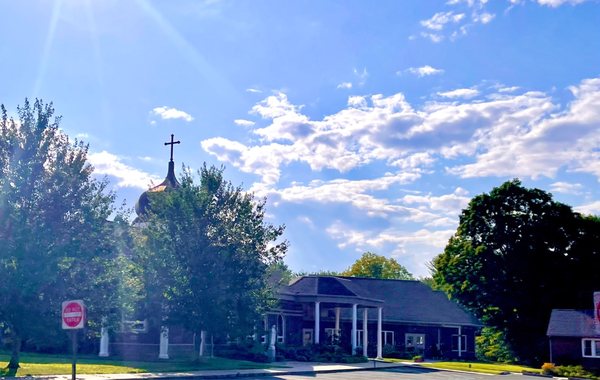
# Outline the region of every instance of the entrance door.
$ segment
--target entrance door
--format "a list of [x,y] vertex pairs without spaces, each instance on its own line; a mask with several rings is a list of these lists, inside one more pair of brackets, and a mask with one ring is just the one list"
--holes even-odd
[[303,330],[302,328],[303,341],[303,345],[309,345],[313,344],[314,340],[314,330],[312,329],[304,328]]

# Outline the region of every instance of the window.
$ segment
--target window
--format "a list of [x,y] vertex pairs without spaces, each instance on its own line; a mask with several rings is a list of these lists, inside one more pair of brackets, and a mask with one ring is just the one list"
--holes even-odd
[[386,345],[394,345],[395,343],[394,336],[394,332],[392,331],[384,331],[386,330],[382,331],[383,344]]
[[332,344],[338,344],[340,343],[341,329],[338,330],[337,334],[336,336],[335,329],[336,328],[325,328],[324,330],[327,337],[327,340]]
[[460,335],[454,334],[456,335],[452,335],[452,351],[458,351],[459,349],[459,336],[460,338],[460,351],[462,352],[467,351],[467,336],[465,335]]
[[277,324],[276,329],[277,333],[277,337],[276,339],[277,343],[285,343],[285,321],[284,316],[280,314],[277,318]]
[[423,350],[425,346],[425,335],[423,334],[406,334],[405,337],[405,343],[406,349],[407,351],[416,350]]
[[304,328],[303,330],[302,328],[303,340],[303,344],[304,346],[308,345],[313,344],[314,340],[314,331],[315,330],[311,329]]
[[600,358],[600,339],[582,339],[582,356],[585,357]]

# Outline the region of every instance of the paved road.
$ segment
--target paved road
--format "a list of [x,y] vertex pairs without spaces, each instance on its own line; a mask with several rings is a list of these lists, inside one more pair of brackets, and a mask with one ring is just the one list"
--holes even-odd
[[443,371],[432,369],[409,367],[398,368],[372,371],[359,371],[332,373],[323,373],[312,375],[290,375],[267,377],[245,378],[255,380],[269,380],[273,379],[290,380],[358,380],[362,379],[377,380],[500,380],[538,380],[541,378],[514,374],[508,375],[492,375]]

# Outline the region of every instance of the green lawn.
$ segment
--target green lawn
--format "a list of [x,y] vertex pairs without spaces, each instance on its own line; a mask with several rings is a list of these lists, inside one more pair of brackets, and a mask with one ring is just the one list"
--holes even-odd
[[[247,369],[258,369],[276,367],[276,365],[220,358],[206,359],[202,361],[172,361],[150,362],[123,361],[107,360],[91,356],[78,358],[77,367],[77,373],[86,374],[136,373],[151,372],[178,372],[208,370]],[[21,358],[21,368],[17,371],[16,376],[71,374],[71,360],[69,356],[33,354],[22,353]],[[0,376],[15,376],[15,374],[9,373],[6,369],[10,356],[0,353]]]
[[[512,364],[494,363],[463,362],[457,362],[450,361],[446,362],[424,362],[419,364],[425,367],[431,368],[453,370],[494,374],[500,374],[506,372],[511,372],[520,373],[523,371],[540,372],[540,368],[535,368],[519,365]],[[402,361],[404,360],[389,359],[395,361]]]

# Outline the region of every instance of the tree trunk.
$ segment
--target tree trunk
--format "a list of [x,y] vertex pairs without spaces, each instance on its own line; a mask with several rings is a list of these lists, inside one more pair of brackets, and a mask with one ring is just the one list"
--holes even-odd
[[19,362],[20,358],[19,358],[21,346],[21,339],[19,335],[11,328],[11,343],[12,349],[11,358],[8,364],[7,369],[16,371],[20,367]]

